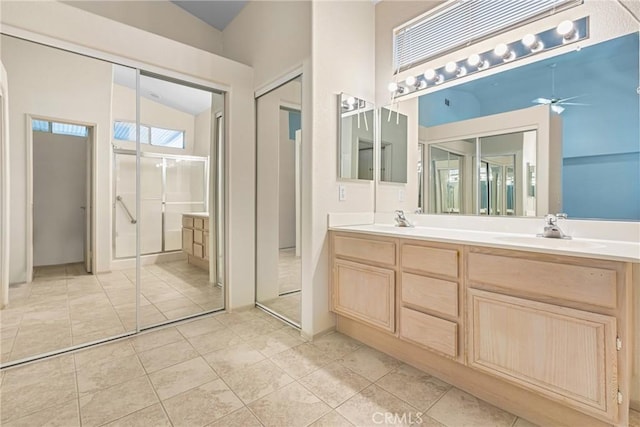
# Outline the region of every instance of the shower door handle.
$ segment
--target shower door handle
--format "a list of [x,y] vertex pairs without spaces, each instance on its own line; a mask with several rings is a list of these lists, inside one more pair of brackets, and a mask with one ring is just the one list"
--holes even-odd
[[120,204],[124,210],[129,219],[131,224],[136,224],[137,220],[134,218],[120,195],[117,195],[116,199]]

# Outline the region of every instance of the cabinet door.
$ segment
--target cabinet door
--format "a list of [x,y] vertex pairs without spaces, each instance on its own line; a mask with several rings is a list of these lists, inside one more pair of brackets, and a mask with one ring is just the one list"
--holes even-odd
[[516,383],[581,410],[617,420],[617,388],[616,319],[612,317],[473,289],[469,289],[469,364],[473,367]]
[[192,255],[193,253],[193,241],[194,243],[193,236],[193,229],[182,228],[182,250],[187,253]]
[[332,294],[333,310],[337,313],[364,322],[368,324],[391,332],[395,331],[395,279],[393,270],[370,266],[338,259],[334,263]]

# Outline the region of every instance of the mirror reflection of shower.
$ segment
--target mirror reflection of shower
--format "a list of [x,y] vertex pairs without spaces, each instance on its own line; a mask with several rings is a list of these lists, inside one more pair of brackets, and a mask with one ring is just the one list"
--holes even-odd
[[257,98],[257,252],[256,305],[286,320],[293,325],[300,326],[301,282],[301,152],[302,148],[301,127],[301,76]]
[[[119,71],[116,65],[114,75],[113,100],[113,150],[112,217],[113,263],[125,268],[132,266],[136,252],[136,229],[141,254],[140,289],[140,327],[144,328],[224,308],[223,240],[224,222],[222,212],[224,204],[222,155],[224,96],[207,89],[142,73],[139,78],[139,112],[127,107],[136,96],[135,80]],[[139,159],[135,148],[138,136],[140,143]],[[136,166],[139,174],[139,187],[136,183]]]

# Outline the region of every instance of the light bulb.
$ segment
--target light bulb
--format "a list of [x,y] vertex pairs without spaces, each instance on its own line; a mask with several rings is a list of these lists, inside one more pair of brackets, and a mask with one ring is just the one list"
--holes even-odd
[[474,53],[470,55],[467,61],[470,66],[477,67],[481,62],[481,60],[480,55]]
[[501,57],[504,61],[508,61],[512,59],[513,59],[514,55],[513,51],[509,50],[508,46],[504,43],[500,43],[495,47],[494,52],[497,56]]
[[558,35],[559,34],[566,38],[570,38],[572,34],[574,31],[574,27],[573,22],[569,21],[570,20],[566,20],[564,21],[563,21],[558,25],[556,31],[557,29]]
[[528,48],[533,52],[537,52],[543,49],[544,47],[543,43],[540,41],[538,37],[533,34],[526,34],[521,40],[524,46]]
[[396,92],[398,90],[398,86],[397,83],[393,82],[390,82],[388,86],[388,90],[391,92]]
[[414,76],[410,76],[406,78],[405,82],[407,86],[414,86],[416,83],[416,78]]
[[436,78],[436,74],[435,70],[431,69],[427,69],[424,73],[425,80],[426,79],[430,81],[434,80]]
[[355,97],[351,96],[347,99],[347,104],[351,105],[349,106],[354,106],[356,104],[356,100]]
[[446,64],[445,69],[447,72],[451,74],[456,72],[458,69],[458,67],[456,63],[452,61],[451,61]]

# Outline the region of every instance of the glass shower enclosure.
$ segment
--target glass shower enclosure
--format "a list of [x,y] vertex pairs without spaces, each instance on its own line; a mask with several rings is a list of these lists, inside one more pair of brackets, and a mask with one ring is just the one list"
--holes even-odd
[[140,213],[136,212],[135,198],[136,194],[136,154],[134,150],[114,149],[113,236],[115,258],[120,259],[136,257],[136,224],[140,219],[141,235],[141,256],[182,250],[182,214],[190,212],[208,212],[208,181],[209,161],[207,157],[146,153],[141,153],[140,163],[141,191]]

